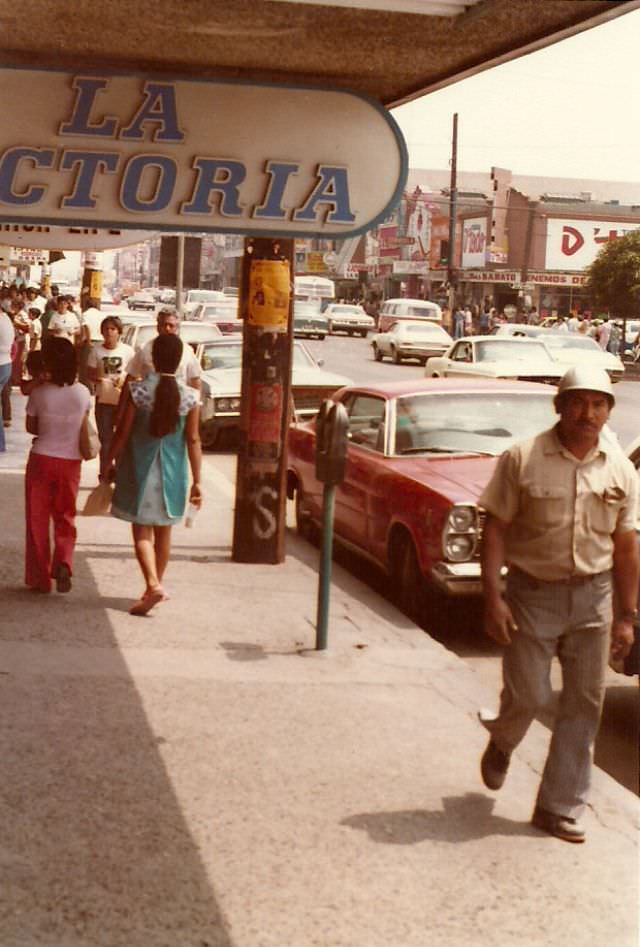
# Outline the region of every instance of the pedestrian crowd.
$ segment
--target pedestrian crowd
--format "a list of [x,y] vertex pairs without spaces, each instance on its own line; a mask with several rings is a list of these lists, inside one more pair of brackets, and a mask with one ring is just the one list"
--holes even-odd
[[[443,325],[455,339],[471,335],[483,335],[491,333],[498,326],[509,323],[516,323],[547,328],[557,332],[578,333],[594,339],[603,350],[619,356],[626,348],[623,323],[619,320],[610,319],[607,315],[596,317],[589,311],[573,311],[565,316],[555,313],[541,315],[534,306],[518,312],[515,307],[499,310],[488,303],[482,306],[466,304],[455,306],[452,313],[446,306],[443,310]],[[637,348],[640,358],[640,333],[633,344],[634,354]]]
[[0,452],[6,451],[6,432],[12,425],[11,390],[17,386],[26,397],[26,430],[34,436],[25,470],[25,583],[32,590],[43,593],[71,591],[76,533],[75,519],[82,460],[99,455],[99,491],[113,493],[111,514],[130,523],[135,554],[144,579],[144,590],[129,611],[141,617],[169,597],[162,581],[170,558],[172,527],[183,519],[187,499],[196,510],[202,502],[200,486],[201,452],[199,433],[200,367],[192,349],[179,338],[179,318],[173,309],[160,309],[157,318],[158,335],[137,353],[122,340],[123,325],[118,316],[102,314],[99,300],[86,296],[79,308],[75,297],[60,294],[54,286],[48,296],[35,286],[0,285],[0,388],[2,392],[3,423],[0,429]]

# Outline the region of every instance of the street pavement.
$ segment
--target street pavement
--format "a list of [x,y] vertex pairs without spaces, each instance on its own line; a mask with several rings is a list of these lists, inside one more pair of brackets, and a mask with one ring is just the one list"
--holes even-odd
[[[4,543],[1,576],[0,723],[0,947],[539,947],[638,947],[638,799],[597,769],[585,845],[569,845],[531,828],[529,820],[550,734],[536,723],[514,756],[506,784],[498,794],[484,789],[478,770],[487,735],[476,720],[476,709],[495,702],[471,667],[422,632],[394,607],[337,565],[333,572],[328,651],[314,651],[318,552],[288,531],[286,562],[275,567],[231,562],[233,484],[205,463],[205,505],[193,529],[178,527],[166,583],[172,598],[143,619],[127,612],[142,588],[127,525],[107,517],[78,517],[78,543],[72,592],[43,597],[23,588],[23,469],[28,440],[15,423],[8,433],[8,452],[0,457]],[[83,465],[81,507],[97,473],[95,461]]]

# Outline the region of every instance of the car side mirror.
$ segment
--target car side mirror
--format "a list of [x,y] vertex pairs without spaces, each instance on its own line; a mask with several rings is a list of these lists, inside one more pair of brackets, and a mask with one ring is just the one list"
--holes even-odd
[[317,359],[317,364],[320,368],[321,367],[323,366],[325,362],[323,358],[319,358],[321,359]]

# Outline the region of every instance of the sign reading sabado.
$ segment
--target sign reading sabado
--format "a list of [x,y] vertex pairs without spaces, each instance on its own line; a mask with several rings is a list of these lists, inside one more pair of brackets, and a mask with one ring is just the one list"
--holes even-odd
[[369,230],[386,217],[401,195],[407,176],[407,151],[401,134],[391,115],[374,102],[351,92],[313,88],[115,75],[81,75],[25,69],[0,69],[5,114],[0,133],[0,220],[45,224],[197,232],[235,232],[261,235],[345,237]]

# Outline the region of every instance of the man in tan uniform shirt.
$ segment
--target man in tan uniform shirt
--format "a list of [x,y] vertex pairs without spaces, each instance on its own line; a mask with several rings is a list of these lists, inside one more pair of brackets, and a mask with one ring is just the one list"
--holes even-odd
[[[622,658],[631,648],[640,573],[636,534],[638,482],[636,472],[619,447],[604,440],[600,433],[615,402],[608,374],[598,368],[571,368],[560,382],[555,404],[560,420],[554,428],[504,452],[479,502],[487,511],[483,542],[482,565],[486,633],[507,646],[503,661],[503,689],[497,717],[480,716],[491,737],[480,766],[484,782],[491,790],[500,788],[506,776],[511,753],[525,735],[538,710],[547,703],[551,694],[549,675],[552,658],[557,655],[562,666],[563,686],[549,751],[532,819],[535,826],[566,841],[583,842],[585,835],[580,819],[589,791],[593,749],[604,696],[604,675],[610,653]],[[505,562],[509,567],[506,594],[502,595],[501,570]],[[615,589],[615,621],[612,602]]]

